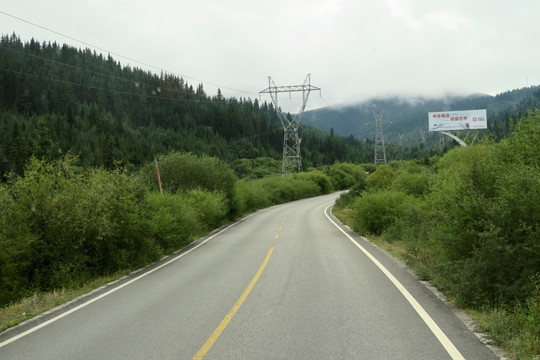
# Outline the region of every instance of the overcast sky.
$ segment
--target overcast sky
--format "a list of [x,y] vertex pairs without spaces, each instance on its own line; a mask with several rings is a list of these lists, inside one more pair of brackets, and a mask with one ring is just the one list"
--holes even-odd
[[[0,0],[0,29],[3,34],[17,33],[22,40],[55,41],[83,48],[91,46],[57,34],[62,34],[108,51],[117,61],[157,72],[161,69],[181,76],[194,87],[202,82],[207,95],[215,95],[219,86],[225,96],[257,98],[260,91],[268,87],[268,75],[279,86],[303,84],[307,74],[311,74],[311,84],[322,89],[322,96],[317,92],[311,94],[307,109],[351,103],[383,95],[438,96],[447,93],[485,93],[493,95],[512,89],[540,84],[540,0],[272,0]],[[301,103],[296,94],[290,106]]]

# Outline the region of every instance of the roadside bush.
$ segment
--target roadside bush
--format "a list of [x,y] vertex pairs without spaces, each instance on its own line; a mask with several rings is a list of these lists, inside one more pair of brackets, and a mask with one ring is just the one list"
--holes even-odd
[[397,191],[405,192],[406,194],[411,195],[416,197],[420,197],[427,193],[432,181],[433,175],[426,173],[411,173],[401,170],[396,174],[396,176],[392,183],[391,188]]
[[[198,188],[212,192],[220,192],[224,194],[228,207],[234,196],[235,184],[237,179],[235,173],[228,164],[215,157],[205,156],[207,155],[199,156],[189,153],[182,153],[174,151],[166,155],[161,156],[157,158],[163,189],[172,193],[179,191],[185,191]],[[140,173],[144,182],[150,189],[155,191],[159,189],[156,172],[155,164],[152,162],[143,166]]]
[[351,206],[354,201],[358,198],[362,197],[366,189],[366,183],[364,179],[362,179],[355,184],[346,192],[342,193],[336,201],[336,208],[342,208],[346,207]]
[[275,176],[266,177],[262,179],[244,179],[237,182],[235,194],[233,201],[233,213],[238,216],[250,212],[273,205],[279,204],[300,199],[324,194],[322,188],[328,189],[329,184],[325,175],[317,172],[308,172],[285,177],[279,175]]
[[[538,241],[540,234],[540,160],[521,149],[538,147],[540,139],[540,122],[537,114],[525,119],[517,127],[513,136],[497,145],[488,144],[453,150],[440,160],[439,181],[434,185],[429,199],[439,223],[433,230],[432,236],[441,246],[440,264],[435,271],[434,281],[464,305],[478,307],[483,305],[510,304],[526,299],[535,290],[530,278],[540,271],[540,248]],[[518,136],[523,131],[525,136]]]
[[374,192],[377,191],[388,189],[391,185],[395,177],[394,173],[390,167],[386,165],[379,165],[375,172],[371,173],[366,179],[367,189]]
[[249,178],[253,179],[262,178],[268,176],[281,174],[282,169],[281,166],[282,165],[280,161],[269,157],[260,157],[253,159],[238,159],[233,162],[232,166],[235,172],[239,177],[244,178]]
[[162,195],[158,192],[148,192],[145,197],[149,207],[149,217],[148,226],[150,227],[152,235],[165,253],[176,250],[187,244],[197,236],[200,232],[200,227],[195,209],[187,205],[185,201],[185,196],[181,193],[172,194],[165,191]]
[[264,191],[268,192],[271,200],[272,204],[279,204],[296,200],[315,196],[321,194],[319,186],[311,181],[305,181],[293,176],[281,177],[283,176],[276,176],[274,177],[268,177],[261,180]]
[[366,176],[364,168],[362,166],[349,163],[337,163],[332,166],[328,169],[325,172],[330,179],[330,180],[335,190],[343,190],[348,189],[357,183],[364,180]]
[[13,299],[30,294],[32,289],[28,284],[28,278],[31,274],[31,259],[29,255],[34,251],[33,246],[37,241],[36,236],[32,233],[28,223],[24,221],[24,216],[14,198],[9,192],[8,187],[0,184],[0,229],[0,305],[8,303]]
[[107,171],[102,169],[83,171],[74,165],[75,158],[68,156],[64,160],[49,162],[32,158],[25,170],[25,176],[16,179],[6,187],[1,187],[2,207],[0,214],[0,247],[2,251],[0,266],[1,281],[0,292],[4,303],[37,290],[50,290],[56,288],[78,286],[93,276],[110,273],[118,270],[142,265],[160,256],[160,250],[146,227],[147,216],[144,198],[144,189],[136,179],[119,170]]
[[227,209],[223,194],[215,192],[209,192],[198,189],[182,192],[178,192],[173,194],[166,192],[162,194],[158,192],[148,192],[146,198],[149,208],[149,226],[156,241],[165,252],[174,251],[220,226],[226,221]]
[[295,178],[303,181],[307,181],[311,182],[315,184],[319,187],[319,194],[327,194],[333,191],[334,189],[330,180],[327,175],[321,172],[317,171],[312,171],[308,172],[304,172],[300,173],[294,175]]
[[367,193],[362,197],[356,199],[352,206],[353,212],[353,229],[361,234],[373,234],[379,236],[388,228],[394,224],[403,214],[409,205],[409,197],[404,193],[393,191],[387,191],[385,192]]
[[224,193],[218,192],[209,192],[198,189],[187,190],[184,196],[184,202],[195,211],[199,225],[199,234],[208,232],[222,225],[226,220],[229,209],[227,203]]
[[371,163],[362,163],[361,165],[366,172],[370,174],[371,174],[376,171],[377,166],[375,164]]
[[155,242],[147,226],[148,216],[148,209],[145,197],[146,190],[137,177],[128,174],[120,169],[108,171],[103,169],[95,169],[82,174],[83,183],[78,192],[70,191],[70,200],[76,201],[77,205],[73,212],[71,217],[67,214],[61,216],[58,220],[61,224],[66,222],[75,224],[71,236],[75,239],[83,239],[84,247],[82,251],[90,256],[90,262],[88,266],[92,268],[92,274],[108,274],[119,270],[142,266],[161,257],[160,247]]
[[243,179],[238,181],[237,180],[235,193],[232,206],[233,208],[233,214],[236,216],[240,216],[244,214],[252,212],[258,209],[264,208],[273,205],[269,194],[264,190],[262,180],[251,180]]

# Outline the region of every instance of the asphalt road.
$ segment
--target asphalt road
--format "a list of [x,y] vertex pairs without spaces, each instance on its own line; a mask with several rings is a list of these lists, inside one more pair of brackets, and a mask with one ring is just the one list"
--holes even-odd
[[192,245],[189,249],[60,309],[0,335],[0,359],[311,359],[498,359],[440,300],[401,266],[368,242],[345,229],[337,227],[327,209],[338,195],[334,194],[273,207],[256,213]]

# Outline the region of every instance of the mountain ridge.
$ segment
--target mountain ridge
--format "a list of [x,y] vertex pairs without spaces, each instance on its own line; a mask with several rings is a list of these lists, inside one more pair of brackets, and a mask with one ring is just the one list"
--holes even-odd
[[375,139],[375,120],[374,113],[383,116],[383,129],[385,141],[405,146],[417,146],[421,144],[432,146],[439,141],[439,135],[428,132],[428,112],[450,110],[465,110],[486,109],[488,113],[488,122],[489,130],[495,133],[497,138],[502,138],[506,132],[504,130],[509,117],[516,117],[537,102],[529,100],[540,99],[540,85],[506,91],[494,96],[481,93],[472,93],[468,95],[449,95],[441,97],[392,95],[375,97],[356,103],[330,107],[330,106],[304,112],[303,123],[343,136],[352,136],[359,139]]

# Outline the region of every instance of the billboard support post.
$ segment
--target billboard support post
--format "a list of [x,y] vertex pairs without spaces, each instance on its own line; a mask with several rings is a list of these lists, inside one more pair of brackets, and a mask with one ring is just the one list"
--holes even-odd
[[448,132],[440,131],[438,132],[445,135],[446,135],[457,141],[462,147],[466,147],[468,145],[465,142],[455,135]]

